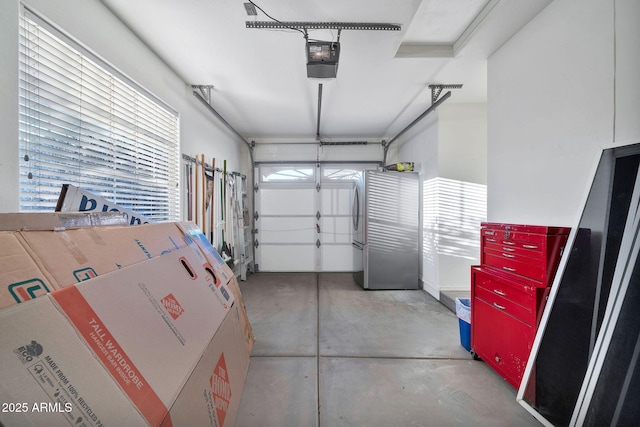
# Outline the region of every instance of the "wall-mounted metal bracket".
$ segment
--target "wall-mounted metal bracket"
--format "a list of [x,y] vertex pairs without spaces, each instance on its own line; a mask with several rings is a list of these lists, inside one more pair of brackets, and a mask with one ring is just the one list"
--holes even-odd
[[247,15],[252,16],[257,16],[257,12],[256,8],[254,4],[250,2],[245,2],[244,5]]
[[438,99],[443,89],[458,89],[463,87],[463,85],[461,84],[432,84],[428,86],[431,90],[431,95],[432,93],[431,99],[433,105]]
[[211,105],[211,90],[215,88],[214,87],[213,85],[192,85],[192,90],[197,93],[199,93],[202,98],[207,102],[207,104]]

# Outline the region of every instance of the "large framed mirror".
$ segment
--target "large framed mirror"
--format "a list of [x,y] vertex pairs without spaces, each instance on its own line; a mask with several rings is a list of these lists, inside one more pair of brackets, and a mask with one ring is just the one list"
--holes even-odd
[[573,228],[552,288],[517,397],[518,401],[544,424],[551,426],[584,425],[588,426],[617,425],[637,425],[640,415],[640,368],[636,369],[640,356],[640,265],[637,260],[640,249],[640,143],[606,149],[602,151],[577,225]]

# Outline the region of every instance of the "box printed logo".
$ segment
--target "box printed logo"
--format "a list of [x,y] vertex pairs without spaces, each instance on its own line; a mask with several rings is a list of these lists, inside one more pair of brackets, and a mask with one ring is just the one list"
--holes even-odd
[[33,340],[28,344],[20,347],[13,352],[16,353],[23,364],[29,363],[36,357],[40,356],[43,352],[43,347],[37,341]]
[[27,301],[50,292],[49,288],[39,279],[31,279],[29,280],[13,284],[7,288],[17,303],[19,303]]
[[227,413],[230,400],[232,396],[229,380],[227,374],[227,369],[223,352],[219,359],[212,375],[210,378],[210,383],[216,412],[220,427],[224,425],[224,421]]
[[161,301],[164,307],[174,320],[175,320],[183,314],[184,310],[173,295],[171,292],[170,294],[163,298]]
[[73,272],[74,275],[77,281],[80,282],[85,281],[98,276],[98,275],[94,269],[90,267],[85,267],[87,268],[80,269]]

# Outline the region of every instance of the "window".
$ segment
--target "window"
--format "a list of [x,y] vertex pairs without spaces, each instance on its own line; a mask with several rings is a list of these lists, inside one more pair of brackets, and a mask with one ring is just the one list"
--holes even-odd
[[311,183],[315,182],[315,165],[306,165],[268,166],[260,165],[260,181],[264,183],[271,182],[311,182]]
[[133,210],[155,221],[180,220],[179,184],[179,140],[178,113],[115,69],[25,8],[20,25],[20,168],[20,211],[45,211],[54,209],[63,183],[69,183],[111,200],[125,208]]
[[377,165],[378,164],[372,163],[371,164],[347,165],[335,165],[324,166],[322,169],[322,182],[350,181],[357,178],[361,175],[363,170],[375,170]]

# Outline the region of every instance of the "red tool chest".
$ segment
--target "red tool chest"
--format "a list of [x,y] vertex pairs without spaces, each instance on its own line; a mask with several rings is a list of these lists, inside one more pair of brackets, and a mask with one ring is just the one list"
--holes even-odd
[[570,228],[495,223],[481,223],[481,265],[471,267],[471,294],[472,334],[471,341],[472,351],[489,365],[514,387],[518,387],[522,378],[540,319],[561,255],[567,240]]

